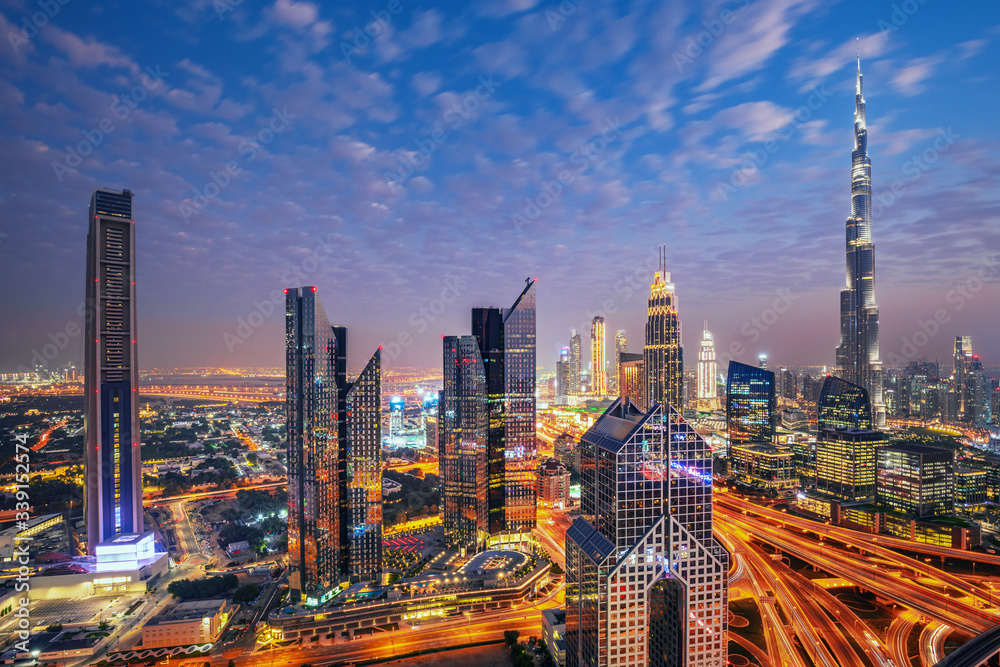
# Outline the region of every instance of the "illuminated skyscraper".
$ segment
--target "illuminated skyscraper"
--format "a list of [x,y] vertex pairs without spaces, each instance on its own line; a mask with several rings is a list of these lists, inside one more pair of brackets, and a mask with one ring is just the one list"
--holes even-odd
[[730,444],[752,443],[770,443],[774,439],[777,422],[777,404],[775,390],[774,372],[734,361],[730,361],[727,382],[726,407],[728,430],[728,439]]
[[[449,530],[447,513],[445,531],[451,545],[467,548],[482,546],[477,532],[483,529],[488,536],[509,535],[515,540],[534,529],[536,516],[535,437],[536,336],[534,280],[530,279],[511,308],[480,307],[472,310],[472,339],[476,344],[483,377],[482,396],[485,419],[485,510],[487,521],[485,528],[479,527],[480,506],[473,513],[467,506],[448,498],[449,494],[460,492],[480,503],[479,477],[470,477],[471,464],[465,465],[465,473],[457,468],[442,474],[442,492],[447,512],[449,506],[461,508],[465,528]],[[441,455],[459,456],[465,450],[478,452],[470,436],[478,432],[479,411],[469,408],[447,416],[441,407]],[[463,369],[442,393],[442,405],[454,405],[455,401],[480,401],[478,380],[465,376],[475,371]],[[451,356],[467,348],[466,337],[445,338],[445,374],[454,373],[450,368],[456,362]],[[473,358],[463,352],[457,359],[471,365]],[[464,424],[462,414],[475,421]],[[470,391],[476,392],[473,398],[463,398]],[[467,487],[472,479],[476,480],[474,487]],[[446,451],[449,445],[455,453]]]
[[707,320],[700,345],[697,372],[697,400],[705,402],[714,402],[718,399],[716,354],[713,335],[707,328]]
[[593,318],[591,334],[591,394],[601,397],[607,395],[606,346],[605,317],[597,316]]
[[817,489],[844,500],[874,500],[876,491],[876,453],[878,448],[886,446],[890,443],[880,431],[858,429],[820,430],[817,437],[816,458]]
[[876,428],[885,427],[885,407],[883,403],[882,366],[879,356],[879,312],[875,300],[874,279],[875,253],[872,239],[871,176],[871,162],[867,152],[867,131],[862,77],[858,58],[856,85],[856,105],[854,117],[854,149],[852,153],[852,184],[851,191],[852,213],[846,222],[846,287],[841,292],[840,306],[841,320],[841,341],[836,352],[836,363],[841,377],[868,390],[872,403]]
[[370,580],[378,575],[381,565],[381,381],[380,354],[377,350],[356,383],[347,383],[347,328],[331,325],[313,286],[286,289],[286,419],[288,475],[288,532],[290,571],[289,585],[292,601],[315,605],[327,601],[337,590],[340,582]]
[[444,365],[443,388],[439,401],[439,457],[444,536],[448,546],[470,552],[478,551],[489,536],[489,476],[487,452],[488,432],[488,407],[486,374],[477,339],[473,336],[448,336],[443,339]]
[[582,344],[580,332],[576,330],[571,330],[570,352],[569,361],[570,365],[569,370],[569,389],[568,393],[571,395],[579,395],[581,391],[582,351]]
[[655,273],[648,302],[648,315],[646,324],[644,354],[647,390],[646,395],[647,404],[652,407],[658,403],[672,405],[678,412],[683,412],[683,351],[681,345],[681,332],[677,309],[675,288],[666,269],[665,247],[661,246],[660,270]]
[[644,354],[638,353],[619,352],[618,358],[619,396],[624,404],[626,400],[630,400],[641,410],[647,410],[645,391]]
[[85,340],[84,423],[86,438],[84,497],[88,553],[93,554],[100,543],[119,534],[143,533],[143,523],[138,388],[135,226],[132,214],[132,194],[129,190],[117,191],[97,187],[93,192],[88,215]]
[[837,377],[827,376],[824,381],[818,403],[818,430],[833,429],[872,429],[872,411],[868,393],[864,388]]
[[346,485],[347,563],[347,575],[358,580],[374,579],[381,572],[382,540],[381,383],[381,348],[378,349],[354,383],[347,385],[346,400]]
[[615,337],[615,352],[614,357],[615,363],[613,369],[615,374],[614,377],[614,388],[620,392],[620,388],[619,385],[620,381],[618,373],[619,369],[619,355],[628,350],[628,342],[625,330],[617,330]]
[[563,348],[560,354],[560,358],[556,363],[555,394],[557,399],[563,400],[570,395],[569,386],[570,371],[569,348]]
[[566,532],[566,664],[572,667],[636,666],[675,664],[691,667],[720,667],[726,664],[728,634],[728,553],[712,536],[712,454],[704,441],[672,407],[657,404],[648,412],[639,411],[631,404],[616,400],[581,439],[581,515]]

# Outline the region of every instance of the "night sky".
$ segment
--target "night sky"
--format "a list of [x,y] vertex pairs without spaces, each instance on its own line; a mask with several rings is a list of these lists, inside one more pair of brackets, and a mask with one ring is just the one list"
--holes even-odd
[[648,284],[662,243],[677,290],[688,366],[694,362],[704,318],[717,339],[720,360],[768,354],[773,364],[832,364],[838,334],[839,292],[844,283],[844,219],[849,214],[856,38],[860,38],[875,193],[876,292],[881,311],[882,359],[891,363],[927,355],[949,369],[953,336],[968,334],[987,365],[1000,364],[1000,122],[1000,6],[997,2],[773,0],[687,3],[511,0],[438,3],[385,0],[327,3],[188,0],[102,4],[81,0],[0,0],[0,282],[0,371],[15,371],[50,343],[48,365],[82,361],[82,340],[70,335],[84,294],[87,206],[94,186],[133,190],[138,244],[141,367],[283,365],[283,287],[315,284],[333,322],[350,327],[350,362],[356,367],[381,343],[386,366],[440,366],[442,334],[469,334],[471,306],[510,306],[528,277],[538,277],[538,363],[551,367],[573,328],[582,329],[587,357],[591,316],[605,313],[609,337],[625,328],[632,352],[641,349]]

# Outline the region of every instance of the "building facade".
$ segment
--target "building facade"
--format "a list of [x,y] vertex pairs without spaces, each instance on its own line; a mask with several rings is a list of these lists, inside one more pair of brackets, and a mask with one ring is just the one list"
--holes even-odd
[[503,452],[505,467],[505,496],[504,529],[510,533],[529,534],[536,526],[536,483],[535,476],[537,453],[536,430],[536,308],[535,279],[528,278],[522,292],[512,306],[504,311],[504,381],[506,405],[505,416],[506,431]]
[[790,449],[764,443],[735,445],[731,447],[729,462],[730,472],[733,477],[753,487],[779,491],[784,491],[796,488],[799,482],[796,463],[793,453]]
[[673,406],[679,412],[683,413],[683,354],[675,288],[666,269],[665,247],[661,246],[660,270],[655,273],[648,302],[644,352],[644,367],[646,375],[646,399],[649,406],[660,404]]
[[877,452],[877,466],[876,470],[877,498],[880,505],[905,514],[921,518],[953,513],[954,505],[954,472],[953,451],[905,443],[895,445],[880,447]]
[[889,442],[885,435],[878,431],[855,429],[821,431],[818,435],[816,449],[816,480],[818,489],[843,500],[874,500],[876,495],[876,452],[879,447],[887,446]]
[[570,343],[569,393],[571,395],[579,395],[581,391],[582,351],[582,341],[580,332],[572,329]]
[[555,391],[554,392],[557,402],[565,402],[565,399],[570,395],[570,371],[569,348],[563,348],[560,354],[560,357],[556,364]]
[[[633,404],[616,400],[581,440],[581,515],[566,532],[566,665],[574,666],[671,664],[703,667],[724,665],[727,657],[727,594],[728,553],[712,538],[712,456],[705,442],[674,409],[657,403],[648,413],[637,410]],[[653,613],[657,587],[670,589],[670,598]]]
[[373,579],[381,572],[382,550],[382,512],[381,347],[373,355],[354,383],[347,386],[346,397],[346,468],[345,472],[347,540],[347,574],[354,579]]
[[538,502],[551,507],[563,508],[569,506],[570,502],[569,492],[570,488],[570,473],[567,467],[561,462],[555,459],[550,459],[540,465],[537,471],[537,494]]
[[773,441],[778,418],[774,376],[772,371],[730,360],[727,378],[726,403],[728,438],[730,445],[745,443],[769,443]]
[[834,376],[827,376],[823,383],[818,404],[818,430],[855,428],[856,429],[869,429],[873,428],[871,404],[867,390],[860,386]]
[[439,457],[444,536],[448,546],[468,552],[478,551],[490,536],[489,513],[489,477],[487,447],[487,434],[489,425],[486,375],[477,340],[474,336],[447,336],[443,339],[444,361],[443,387],[439,401]]
[[135,222],[133,216],[131,192],[96,188],[92,194],[88,214],[85,338],[84,419],[86,444],[85,459],[84,513],[86,520],[88,554],[94,554],[97,546],[119,534],[143,533],[143,523],[138,388]]
[[836,352],[836,363],[841,377],[866,389],[871,399],[876,429],[885,427],[885,407],[883,402],[882,369],[879,353],[879,313],[875,298],[874,279],[875,249],[872,237],[872,192],[871,163],[867,150],[866,106],[863,94],[863,83],[859,58],[856,79],[856,104],[854,118],[854,149],[852,153],[852,167],[851,192],[852,213],[846,222],[846,287],[840,293],[840,328],[841,340]]
[[601,316],[593,317],[591,332],[591,380],[590,393],[598,397],[604,397],[607,393],[606,333],[605,318]]
[[647,410],[646,395],[646,387],[644,369],[644,355],[640,353],[632,353],[624,352],[619,354],[618,362],[619,396],[623,403],[627,400],[631,400],[641,410]]

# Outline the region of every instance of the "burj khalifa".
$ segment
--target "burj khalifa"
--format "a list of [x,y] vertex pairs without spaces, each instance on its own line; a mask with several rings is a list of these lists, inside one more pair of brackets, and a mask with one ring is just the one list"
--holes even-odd
[[846,222],[846,287],[840,292],[841,341],[836,351],[836,363],[840,377],[867,389],[871,399],[875,426],[885,427],[885,406],[883,400],[882,367],[879,355],[879,313],[875,299],[874,276],[875,256],[872,238],[872,208],[871,163],[867,150],[867,135],[863,84],[859,56],[856,83],[856,107],[854,117],[854,148],[852,155],[851,199],[852,211]]

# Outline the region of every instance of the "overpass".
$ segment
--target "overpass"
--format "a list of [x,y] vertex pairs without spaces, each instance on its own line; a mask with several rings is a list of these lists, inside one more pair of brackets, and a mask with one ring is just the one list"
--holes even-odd
[[989,665],[993,666],[1000,665],[1000,625],[997,625],[967,642],[935,665],[935,667],[977,667],[981,665]]

